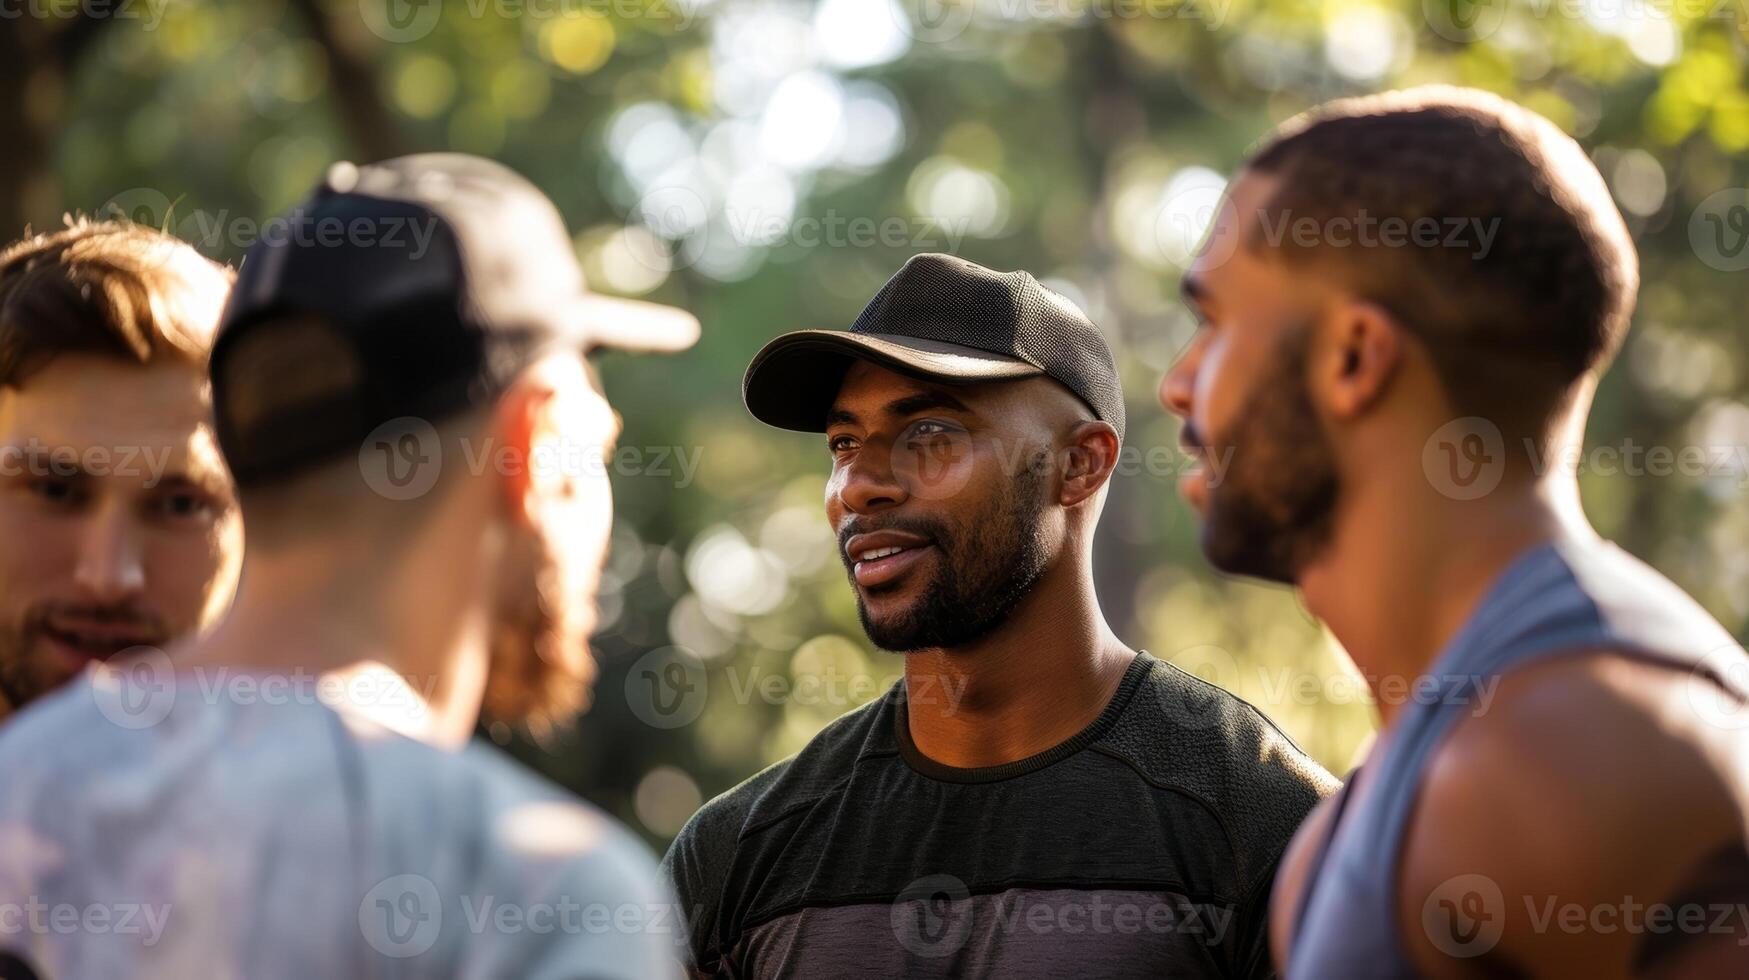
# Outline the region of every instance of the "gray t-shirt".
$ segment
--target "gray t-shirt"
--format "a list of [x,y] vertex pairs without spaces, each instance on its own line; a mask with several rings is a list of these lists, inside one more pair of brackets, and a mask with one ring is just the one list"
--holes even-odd
[[143,700],[110,672],[92,671],[0,726],[0,974],[62,978],[485,977],[646,979],[677,974],[673,949],[681,925],[649,853],[616,822],[482,745],[449,752],[309,694],[315,688],[243,675],[220,685],[179,675]]
[[983,769],[957,769],[930,760],[911,743],[906,715],[910,697],[942,697],[940,690],[910,694],[902,680],[886,696],[835,721],[799,753],[705,805],[679,834],[665,861],[687,913],[695,970],[712,977],[939,977],[1264,978],[1273,974],[1265,938],[1269,893],[1278,858],[1302,819],[1337,783],[1254,708],[1227,693],[1142,652],[1100,717],[1071,739],[1028,759]]

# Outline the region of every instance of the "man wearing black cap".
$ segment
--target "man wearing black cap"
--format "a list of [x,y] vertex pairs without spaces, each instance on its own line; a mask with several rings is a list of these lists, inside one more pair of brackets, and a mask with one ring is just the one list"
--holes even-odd
[[[219,440],[237,478],[250,551],[232,616],[207,639],[169,653],[142,649],[38,702],[0,737],[0,908],[27,912],[0,920],[0,962],[55,977],[656,977],[675,973],[672,910],[650,855],[613,821],[468,740],[480,715],[541,726],[566,720],[587,692],[592,601],[612,512],[604,468],[551,464],[607,449],[617,424],[582,355],[595,346],[677,350],[693,342],[698,324],[684,312],[587,294],[558,212],[530,183],[481,158],[431,154],[360,168],[342,164],[244,263],[211,360]],[[505,465],[469,468],[483,455]]]
[[1264,935],[1273,869],[1298,823],[1335,782],[1251,706],[1121,642],[1102,618],[1092,582],[1092,535],[1124,434],[1124,406],[1112,356],[1098,330],[1070,303],[1021,272],[1000,274],[947,255],[918,255],[883,288],[848,332],[805,330],[777,338],[754,357],[743,387],[752,414],[781,428],[824,433],[833,464],[825,502],[869,638],[905,656],[905,678],[884,697],[836,721],[801,751],[706,805],[683,830],[664,861],[689,915],[696,973],[717,976],[930,976],[1265,977],[1272,972]]

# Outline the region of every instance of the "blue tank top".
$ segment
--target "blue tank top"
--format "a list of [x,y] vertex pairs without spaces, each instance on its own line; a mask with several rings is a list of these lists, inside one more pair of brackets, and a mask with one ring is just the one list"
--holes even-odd
[[[1567,539],[1535,548],[1516,559],[1491,586],[1477,609],[1434,661],[1424,690],[1438,693],[1405,703],[1382,757],[1370,757],[1367,793],[1351,804],[1347,787],[1338,799],[1333,827],[1314,859],[1302,891],[1285,976],[1290,980],[1416,977],[1400,934],[1396,889],[1403,836],[1428,759],[1453,726],[1478,708],[1484,683],[1510,671],[1568,653],[1602,648],[1708,675],[1727,688],[1749,696],[1735,681],[1744,671],[1725,668],[1744,652],[1727,631],[1692,599],[1658,573],[1607,541]],[[1449,952],[1462,956],[1469,937],[1460,935]]]

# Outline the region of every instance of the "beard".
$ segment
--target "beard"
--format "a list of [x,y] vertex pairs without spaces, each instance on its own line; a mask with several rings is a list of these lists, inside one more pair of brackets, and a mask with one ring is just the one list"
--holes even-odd
[[[1006,622],[1032,590],[1049,562],[1040,530],[1045,501],[1043,469],[1036,465],[1023,468],[992,507],[957,527],[932,519],[911,519],[883,523],[877,526],[851,524],[840,531],[840,555],[844,555],[843,543],[853,534],[882,529],[902,530],[930,537],[939,553],[932,576],[922,585],[922,593],[909,607],[880,621],[871,616],[865,596],[852,577],[852,589],[857,594],[859,619],[870,640],[881,649],[896,652],[964,646],[982,638]],[[854,568],[846,555],[847,569]]]
[[32,655],[38,634],[21,625],[7,627],[0,631],[0,713],[20,708],[68,679]]
[[50,657],[45,647],[51,617],[76,618],[112,626],[128,626],[140,641],[115,649],[115,653],[138,646],[163,647],[174,633],[152,616],[129,604],[104,606],[75,603],[46,602],[30,607],[17,623],[0,626],[0,711],[16,710],[66,683],[77,675]]
[[593,618],[567,580],[566,569],[543,534],[524,526],[515,531],[494,609],[488,674],[482,708],[486,720],[524,725],[538,738],[571,721],[587,704],[596,666],[588,644]]
[[[1232,460],[1223,480],[1209,489],[1207,512],[1200,544],[1213,567],[1228,573],[1290,584],[1329,539],[1339,486],[1332,449],[1311,402],[1306,381],[1308,331],[1303,326],[1287,333],[1270,374],[1262,378],[1237,414],[1230,433],[1221,443],[1232,450]],[[1185,440],[1200,446],[1202,437],[1188,425]]]

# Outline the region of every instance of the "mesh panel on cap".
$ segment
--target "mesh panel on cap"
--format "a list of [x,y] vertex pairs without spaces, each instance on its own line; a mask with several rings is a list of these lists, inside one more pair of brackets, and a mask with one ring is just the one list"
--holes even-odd
[[895,334],[963,345],[1020,358],[1040,368],[1088,404],[1095,416],[1113,425],[1121,438],[1125,430],[1125,411],[1114,359],[1102,334],[1077,308],[1024,272],[998,273],[952,255],[924,254],[913,257],[881,289],[850,328],[852,333]]

